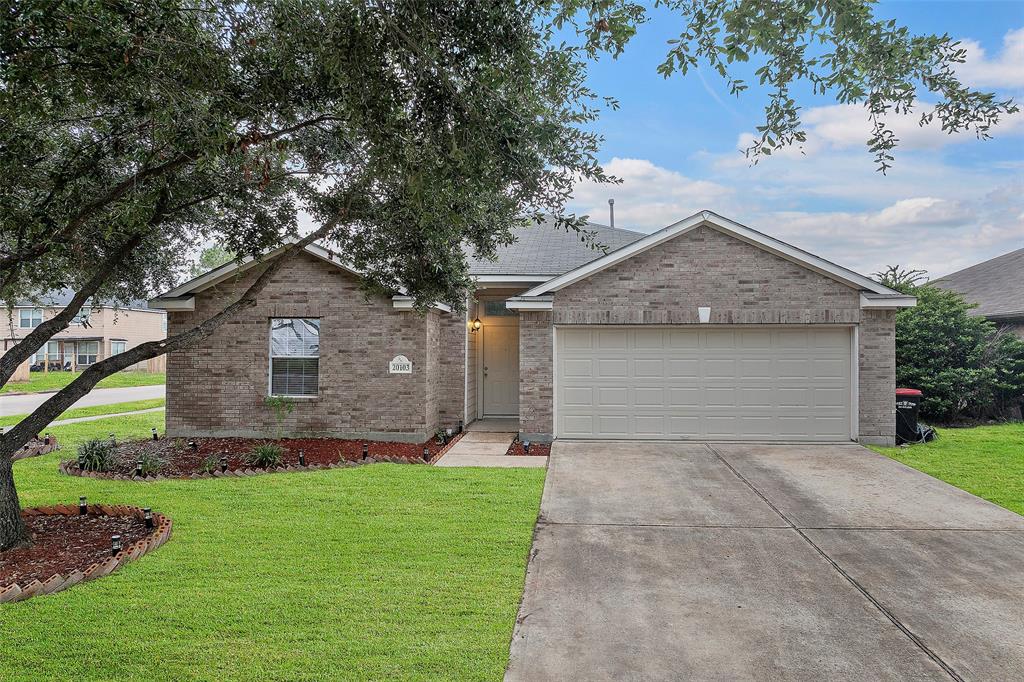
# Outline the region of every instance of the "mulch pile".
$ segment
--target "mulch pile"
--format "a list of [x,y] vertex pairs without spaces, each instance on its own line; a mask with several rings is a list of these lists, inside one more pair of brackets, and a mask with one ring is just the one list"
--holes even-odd
[[34,580],[45,581],[55,574],[66,574],[75,569],[83,570],[92,564],[101,562],[111,557],[111,537],[120,534],[123,548],[151,534],[142,519],[125,516],[88,516],[40,515],[24,518],[34,539],[30,547],[10,550],[0,553],[0,586],[16,583],[27,584]]
[[510,446],[506,454],[510,456],[549,456],[551,448],[550,443],[537,443],[531,442],[529,453],[525,452],[521,441],[517,438]]
[[[414,462],[424,462],[423,451],[427,449],[431,460],[446,446],[433,440],[418,444],[381,441],[349,440],[326,438],[291,439],[211,438],[165,438],[157,441],[145,440],[118,443],[114,456],[114,465],[106,474],[130,476],[135,475],[137,459],[154,455],[160,462],[158,472],[149,474],[172,478],[182,478],[204,473],[204,466],[214,459],[219,471],[221,457],[227,457],[228,470],[242,470],[252,467],[247,457],[257,445],[271,443],[281,446],[284,451],[280,467],[298,466],[300,449],[304,454],[306,466],[337,464],[342,461],[362,462],[363,444],[369,444],[369,457],[377,460],[397,458]],[[194,441],[195,449],[188,444]]]

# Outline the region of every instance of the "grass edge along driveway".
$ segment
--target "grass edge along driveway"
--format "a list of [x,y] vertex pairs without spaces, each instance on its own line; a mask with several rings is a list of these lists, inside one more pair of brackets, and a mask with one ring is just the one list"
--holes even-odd
[[[269,475],[244,479],[177,481],[143,484],[72,478],[56,473],[57,458],[73,456],[70,450],[15,463],[15,473],[24,505],[72,502],[84,494],[92,501],[150,506],[174,518],[174,538],[157,551],[109,576],[51,596],[0,607],[0,680],[103,679],[317,680],[322,679],[500,679],[504,672],[543,484],[543,469],[471,469],[383,464],[332,471]],[[119,438],[146,437],[152,425],[162,428],[162,412],[52,428],[67,448],[91,436],[116,432]]]
[[933,442],[901,448],[871,447],[876,451],[930,475],[1024,516],[1024,423],[1008,423],[970,428],[939,428],[939,438]]

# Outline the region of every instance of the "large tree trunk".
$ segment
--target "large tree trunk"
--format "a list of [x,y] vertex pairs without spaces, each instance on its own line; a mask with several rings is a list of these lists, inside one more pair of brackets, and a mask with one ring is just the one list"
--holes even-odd
[[8,456],[0,456],[0,551],[9,549],[30,543],[30,539],[27,528],[21,516],[20,505],[14,483],[12,466],[14,461]]

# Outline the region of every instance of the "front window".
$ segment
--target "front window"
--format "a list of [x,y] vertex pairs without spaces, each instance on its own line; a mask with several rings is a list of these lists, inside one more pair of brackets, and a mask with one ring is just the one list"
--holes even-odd
[[45,347],[39,349],[32,357],[31,364],[40,364],[45,360],[52,364],[60,362],[59,341],[49,341]]
[[42,309],[21,309],[19,315],[20,316],[19,323],[20,328],[36,328],[42,323],[43,315]]
[[77,362],[78,365],[90,365],[97,361],[98,348],[99,344],[98,341],[87,341],[78,343]]
[[111,354],[114,355],[120,354],[125,352],[126,348],[126,341],[111,341]]
[[272,318],[271,323],[270,356],[270,394],[276,396],[307,397],[316,396],[318,392],[319,361],[320,347],[319,343],[320,323],[319,319],[287,318]]

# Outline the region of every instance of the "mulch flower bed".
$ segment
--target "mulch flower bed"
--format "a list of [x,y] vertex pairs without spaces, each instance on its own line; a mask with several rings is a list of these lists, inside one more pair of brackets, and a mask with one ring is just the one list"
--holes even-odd
[[[24,600],[34,596],[55,593],[79,583],[104,576],[160,546],[170,538],[172,522],[160,513],[152,513],[152,528],[147,527],[143,508],[123,506],[88,505],[83,516],[77,505],[23,509],[22,515],[33,538],[33,545],[0,553],[0,603]],[[120,535],[122,549],[115,554],[111,553],[113,535]]]
[[15,461],[27,458],[46,454],[54,450],[58,449],[57,437],[47,434],[43,436],[37,436],[27,443],[14,454],[12,459]]
[[529,452],[525,452],[522,442],[517,437],[508,448],[506,455],[513,456],[550,456],[551,443],[538,443],[530,442]]
[[[432,463],[462,436],[457,434],[445,445],[432,440],[422,443],[409,443],[321,438],[296,439],[206,438],[169,438],[118,443],[113,453],[111,469],[104,471],[80,471],[76,459],[61,461],[60,468],[61,473],[98,478],[112,478],[120,480],[158,480],[168,478],[197,478],[246,475],[351,466],[381,462],[420,464]],[[280,465],[268,468],[255,467],[248,458],[255,446],[274,443],[283,449]],[[141,477],[136,476],[137,461],[157,462],[154,470]],[[363,459],[363,445],[368,445],[368,459]],[[300,464],[300,451],[304,455],[305,466]],[[425,460],[424,449],[429,453]]]

